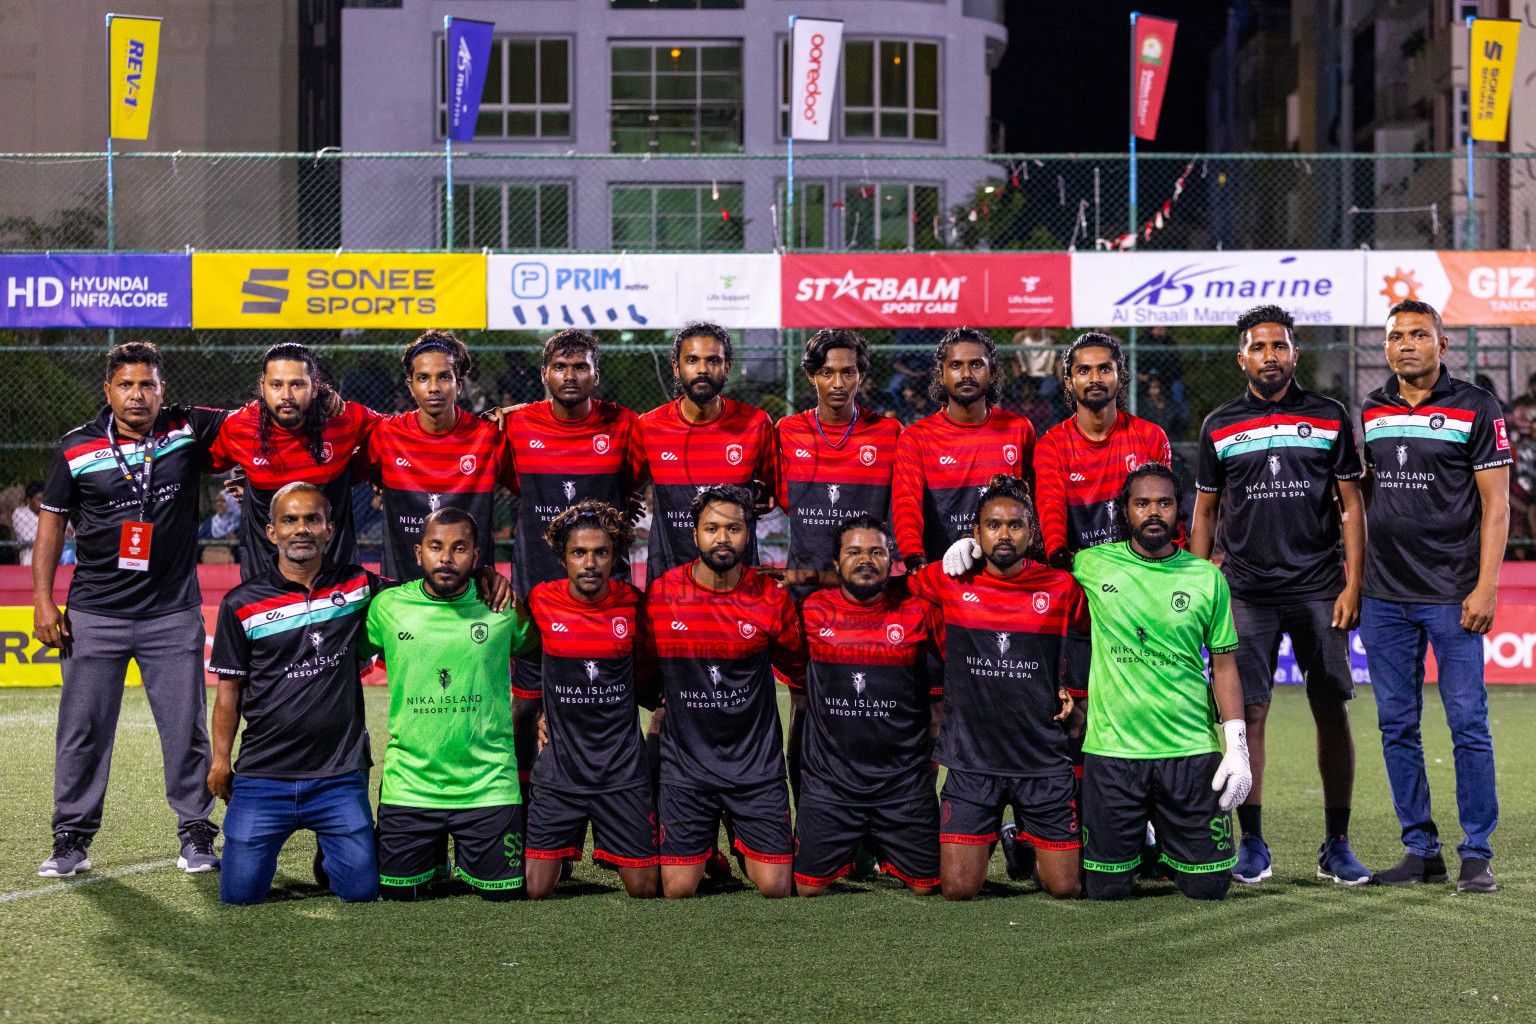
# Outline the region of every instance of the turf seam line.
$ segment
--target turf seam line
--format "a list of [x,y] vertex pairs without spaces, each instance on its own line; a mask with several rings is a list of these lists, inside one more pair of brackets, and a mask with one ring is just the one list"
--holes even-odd
[[94,883],[147,872],[175,865],[175,860],[162,860],[164,861],[149,862],[113,871],[94,873],[84,878],[61,882],[33,889],[0,894],[0,903],[8,902],[70,889]]

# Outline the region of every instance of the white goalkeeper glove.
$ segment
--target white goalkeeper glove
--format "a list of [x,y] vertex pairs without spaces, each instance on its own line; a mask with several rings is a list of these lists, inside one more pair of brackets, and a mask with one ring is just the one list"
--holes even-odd
[[949,547],[943,556],[942,563],[945,574],[952,577],[958,577],[964,575],[980,560],[982,552],[979,543],[972,538],[966,537],[958,540]]
[[1212,789],[1221,793],[1220,805],[1222,812],[1228,812],[1244,801],[1251,789],[1253,780],[1250,766],[1245,721],[1237,718],[1222,723],[1226,739],[1226,752],[1213,778]]

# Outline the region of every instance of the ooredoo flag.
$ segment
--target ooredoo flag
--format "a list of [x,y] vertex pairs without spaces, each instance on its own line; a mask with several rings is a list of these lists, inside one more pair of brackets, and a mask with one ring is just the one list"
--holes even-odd
[[1475,140],[1502,141],[1506,139],[1520,25],[1519,21],[1477,18],[1471,24],[1471,89],[1470,126],[1471,138]]
[[1133,133],[1137,139],[1155,140],[1174,44],[1178,21],[1141,15],[1136,18],[1133,57]]
[[152,107],[157,67],[161,18],[107,14],[110,87],[110,111],[109,134],[111,138],[147,140]]
[[819,141],[827,141],[830,136],[833,103],[840,59],[843,24],[841,20],[795,18],[792,31],[791,58],[790,134],[793,139]]
[[473,141],[481,99],[484,89],[493,40],[494,23],[450,17],[448,21],[447,46],[448,102],[448,136],[455,141]]

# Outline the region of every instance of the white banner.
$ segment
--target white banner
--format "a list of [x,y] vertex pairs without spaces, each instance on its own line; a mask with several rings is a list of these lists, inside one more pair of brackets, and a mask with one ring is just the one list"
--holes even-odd
[[488,329],[551,332],[568,327],[587,329],[672,329],[696,319],[712,320],[728,328],[778,328],[781,322],[779,257],[775,254],[721,254],[702,255],[628,254],[493,255],[488,258],[487,319]]
[[1444,315],[1453,292],[1453,287],[1438,253],[1432,250],[1385,250],[1367,252],[1365,291],[1365,315],[1363,326],[1383,327],[1390,307],[1405,299],[1415,299],[1429,303]]
[[1289,310],[1299,325],[1358,325],[1373,322],[1364,320],[1365,260],[1361,251],[1261,251],[1076,253],[1072,265],[1072,309],[1074,326],[1233,325],[1239,315],[1253,306],[1272,303]]
[[796,18],[792,28],[791,93],[790,113],[791,139],[827,142],[830,136],[833,103],[842,48],[843,21]]

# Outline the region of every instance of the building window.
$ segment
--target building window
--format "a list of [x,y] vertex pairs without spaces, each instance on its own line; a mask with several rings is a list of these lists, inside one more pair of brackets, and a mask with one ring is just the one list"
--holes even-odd
[[778,186],[781,229],[785,223],[789,228],[789,248],[793,250],[826,250],[826,222],[828,185],[824,182],[796,182],[792,222],[787,220],[787,186],[781,179]]
[[1452,134],[1454,141],[1453,148],[1463,148],[1467,146],[1470,135],[1470,107],[1469,90],[1465,87],[1458,87],[1453,90],[1453,117]]
[[619,153],[713,153],[742,151],[742,69],[740,41],[708,43],[648,43],[644,45],[614,45],[611,50],[611,149]]
[[[570,247],[570,185],[566,182],[535,182],[519,180],[503,182],[470,181],[454,183],[454,249],[543,250],[562,249]],[[439,242],[446,246],[446,204],[440,199],[445,190],[440,183]]]
[[[566,38],[534,38],[497,36],[493,40],[476,128],[477,138],[569,138],[572,134],[570,40]],[[437,130],[439,139],[447,136],[447,82],[446,39],[439,34],[437,50],[438,71]]]
[[609,0],[610,9],[693,10],[700,9],[704,10],[739,9],[743,8],[743,0]]
[[680,251],[739,251],[744,247],[743,190],[740,182],[705,184],[628,184],[612,186],[612,248],[617,249]]
[[880,182],[845,185],[842,219],[843,247],[852,250],[906,250],[937,247],[927,239],[936,238],[940,212],[940,188],[936,185]]
[[849,40],[845,42],[843,81],[843,136],[848,139],[867,138],[902,140],[938,141],[940,137],[939,44],[904,40]]

